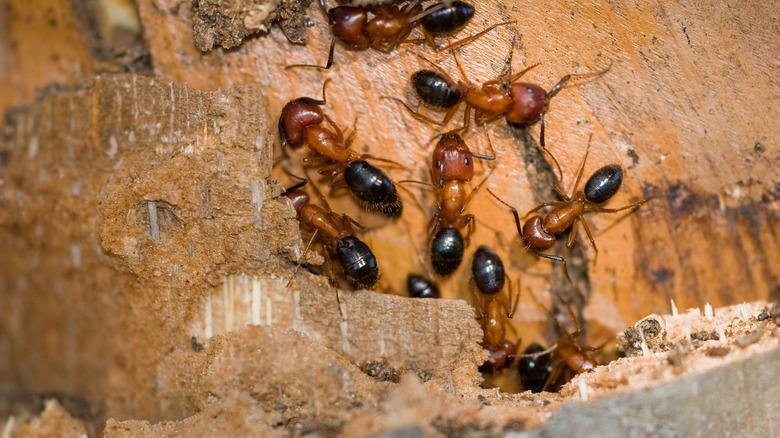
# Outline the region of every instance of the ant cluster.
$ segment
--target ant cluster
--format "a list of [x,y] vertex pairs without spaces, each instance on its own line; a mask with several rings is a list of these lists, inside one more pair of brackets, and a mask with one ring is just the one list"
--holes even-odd
[[[466,26],[476,11],[472,5],[461,1],[424,3],[420,0],[407,0],[388,5],[366,7],[338,6],[329,9],[319,0],[333,34],[325,67],[299,63],[285,67],[329,69],[333,64],[336,41],[353,50],[373,49],[387,53],[403,43],[426,43],[437,52],[451,51],[462,79],[458,82],[436,64],[420,56],[435,69],[420,70],[411,75],[411,86],[421,104],[431,110],[445,112],[441,122],[415,111],[408,103],[394,97],[384,97],[400,103],[415,120],[446,127],[462,103],[465,107],[462,127],[439,135],[428,169],[430,182],[406,180],[397,183],[418,183],[435,191],[436,203],[428,224],[428,263],[439,278],[451,276],[460,266],[476,225],[475,215],[467,211],[470,202],[493,172],[469,190],[474,174],[474,159],[493,161],[497,155],[472,152],[460,134],[469,131],[471,120],[483,127],[503,116],[508,124],[530,125],[540,122],[539,145],[563,176],[560,165],[544,143],[544,119],[551,101],[573,77],[603,75],[610,67],[594,73],[564,76],[548,91],[538,85],[518,80],[539,64],[478,85],[469,80],[453,50],[511,22],[496,24],[440,49],[435,38],[455,34]],[[490,356],[480,370],[491,373],[508,368],[517,360],[520,380],[525,389],[536,391],[556,389],[572,375],[592,370],[596,365],[592,348],[579,344],[580,325],[570,305],[569,313],[578,329],[571,333],[550,313],[562,335],[549,349],[533,342],[519,356],[520,338],[509,320],[513,318],[520,299],[519,279],[515,291],[498,254],[487,246],[480,246],[473,255],[470,288],[484,334],[482,345]],[[372,161],[401,166],[391,160],[357,152],[351,147],[356,131],[354,127],[347,135],[323,110],[327,103],[326,90],[330,78],[323,83],[321,99],[302,97],[289,101],[282,110],[277,127],[285,156],[289,150],[306,145],[310,155],[302,160],[304,167],[316,168],[331,189],[346,188],[363,208],[381,213],[391,221],[401,217],[404,205],[393,180]],[[567,248],[574,244],[577,227],[582,224],[596,255],[596,243],[584,217],[585,213],[612,213],[636,208],[648,199],[617,208],[603,207],[620,189],[623,179],[623,168],[614,164],[602,167],[588,178],[582,190],[578,189],[588,154],[586,150],[570,195],[558,186],[554,187],[561,200],[542,203],[530,211],[524,225],[516,209],[488,190],[491,195],[508,208],[516,224],[517,233],[529,252],[567,266],[564,256],[546,253],[568,230]],[[375,288],[381,276],[378,261],[370,247],[356,236],[355,230],[366,228],[348,215],[335,213],[315,184],[311,184],[323,206],[316,205],[303,189],[310,179],[298,177],[301,181],[285,191],[304,230],[310,233],[304,256],[315,241],[323,248],[326,274],[333,280],[338,272],[356,288]],[[428,277],[412,273],[407,276],[408,295],[417,298],[440,298],[438,285]],[[410,39],[415,28],[421,32],[422,38]]]

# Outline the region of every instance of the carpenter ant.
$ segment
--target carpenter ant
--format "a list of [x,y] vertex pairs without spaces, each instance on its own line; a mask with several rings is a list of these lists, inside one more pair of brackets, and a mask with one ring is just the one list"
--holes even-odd
[[[460,264],[471,234],[475,229],[474,214],[463,214],[470,201],[487,179],[487,177],[468,194],[464,183],[470,181],[474,176],[473,158],[492,160],[496,157],[472,153],[461,137],[454,131],[442,135],[437,144],[432,155],[431,170],[431,179],[437,194],[437,210],[429,222],[429,236],[431,236],[430,259],[435,272],[443,277],[452,274]],[[467,226],[465,239],[459,230]],[[407,182],[420,182],[416,181],[403,181]]]
[[577,339],[581,331],[581,326],[570,304],[567,310],[576,325],[576,332],[570,332],[553,316],[555,322],[562,334],[557,341],[554,349],[555,353],[552,357],[551,364],[551,371],[544,385],[542,390],[546,390],[556,384],[563,375],[567,382],[574,375],[592,371],[598,364],[592,353],[602,348],[597,348],[580,345]]
[[564,86],[570,79],[604,74],[610,69],[611,65],[601,71],[582,74],[570,74],[565,76],[548,92],[537,85],[524,82],[515,82],[532,69],[540,64],[535,64],[517,73],[486,82],[479,86],[469,80],[457,57],[452,53],[463,81],[455,81],[436,64],[421,56],[420,58],[432,65],[437,70],[419,70],[410,77],[415,94],[423,104],[438,110],[447,110],[441,123],[415,111],[406,103],[399,99],[389,96],[385,98],[397,101],[405,107],[416,120],[443,126],[449,122],[462,102],[465,102],[464,125],[460,130],[467,131],[470,125],[471,110],[474,109],[474,119],[477,124],[483,125],[503,115],[509,124],[529,125],[539,121],[541,125],[540,136],[540,148],[551,157],[560,175],[562,175],[561,167],[555,158],[546,147],[544,133],[544,114],[548,111],[550,101]]
[[517,352],[516,344],[505,338],[507,325],[513,330],[512,326],[504,320],[504,315],[508,320],[512,318],[519,302],[519,294],[514,298],[510,281],[507,296],[498,295],[503,290],[506,276],[503,263],[498,255],[491,249],[485,246],[480,246],[477,250],[472,261],[472,280],[479,293],[474,295],[481,313],[479,318],[482,322],[484,333],[483,346],[490,354],[488,360],[480,367],[480,371],[496,371],[510,366]]
[[[472,17],[475,11],[473,6],[464,2],[454,0],[449,7],[440,2],[424,8],[419,0],[412,0],[406,6],[392,5],[384,5],[368,7],[354,6],[338,6],[327,10],[324,0],[320,0],[320,6],[327,17],[333,36],[330,43],[327,64],[323,67],[317,65],[301,64],[290,65],[285,68],[308,68],[329,69],[332,65],[336,38],[349,49],[357,50],[373,49],[384,52],[390,52],[406,40],[411,32],[418,24],[422,24],[425,39],[408,41],[413,43],[426,42],[435,50],[453,50],[478,38],[495,28],[512,22],[497,23],[476,34],[455,42],[442,49],[438,49],[434,41],[435,37],[453,34],[462,29]],[[370,19],[369,12],[373,15]]]
[[[309,182],[307,178],[286,190],[284,194],[290,201],[297,214],[298,220],[313,232],[311,237],[305,248],[303,258],[314,240],[319,237],[325,250],[327,260],[332,255],[336,256],[341,264],[343,273],[356,288],[372,288],[378,280],[380,273],[376,258],[370,248],[354,235],[353,225],[363,229],[363,226],[345,214],[339,215],[331,211],[329,207],[324,209],[310,202],[309,195],[300,188]],[[322,201],[327,207],[327,201],[321,196]]]
[[510,208],[515,220],[517,230],[526,247],[541,257],[560,262],[566,266],[565,258],[541,252],[552,247],[559,236],[571,228],[567,244],[569,248],[573,246],[576,235],[577,224],[581,222],[597,257],[598,251],[593,236],[584,217],[585,213],[614,213],[638,207],[652,198],[647,198],[616,209],[605,208],[600,205],[606,202],[614,196],[621,187],[623,179],[623,171],[621,166],[614,164],[605,166],[597,170],[585,183],[584,191],[577,191],[588,155],[587,149],[585,155],[576,176],[571,196],[566,195],[560,187],[556,186],[555,191],[564,201],[546,202],[532,209],[526,216],[546,207],[554,207],[543,216],[535,215],[527,220],[522,228],[517,210],[490,192],[498,201]]
[[[298,98],[287,103],[283,109],[278,124],[282,146],[296,147],[306,143],[312,154],[303,161],[319,167],[318,174],[331,176],[329,186],[334,187],[346,187],[365,208],[378,210],[388,216],[395,218],[401,215],[403,204],[392,181],[383,171],[367,162],[367,158],[396,164],[391,161],[378,158],[368,154],[358,154],[350,148],[356,129],[352,131],[345,139],[341,129],[326,115],[322,111],[320,107],[326,104],[326,87],[330,79],[323,84],[323,99],[319,100],[307,97]],[[327,121],[332,130],[323,126],[323,121]]]
[[421,275],[415,274],[409,274],[407,277],[407,289],[410,297],[415,298],[440,298],[440,292],[438,286],[431,280]]

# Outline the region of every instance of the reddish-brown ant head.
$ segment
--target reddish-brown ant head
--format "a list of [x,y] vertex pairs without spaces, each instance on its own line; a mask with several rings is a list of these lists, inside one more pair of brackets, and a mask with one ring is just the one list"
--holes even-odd
[[363,49],[368,48],[371,42],[365,31],[364,27],[368,19],[367,10],[361,7],[347,6],[339,6],[329,10],[328,14],[332,24],[332,32],[334,36],[348,46],[355,49]]
[[288,198],[291,202],[292,207],[294,208],[297,213],[300,213],[302,207],[309,202],[310,199],[308,195],[305,191],[296,189],[297,190],[292,190],[285,193],[284,196]]
[[519,124],[531,124],[537,121],[546,109],[549,102],[548,98],[547,91],[537,85],[529,83],[519,82],[511,85],[510,92],[512,99],[512,103],[505,115],[508,122]]
[[304,97],[293,100],[287,103],[283,109],[280,117],[278,127],[281,141],[283,146],[300,146],[304,140],[304,133],[305,129],[311,126],[320,124],[324,119],[323,114],[320,108],[321,102],[313,99]]
[[522,240],[528,248],[534,251],[543,251],[552,247],[556,240],[556,236],[547,232],[543,226],[543,220],[541,216],[536,215],[530,219],[523,225],[522,234]]
[[449,181],[459,181],[466,182],[471,180],[474,174],[473,157],[471,151],[459,135],[453,132],[443,134],[435,148],[432,157],[432,175],[434,184],[438,184]]
[[489,356],[485,363],[478,369],[482,372],[494,372],[509,367],[515,359],[517,353],[515,344],[508,340],[496,346],[485,346],[485,347],[489,354]]

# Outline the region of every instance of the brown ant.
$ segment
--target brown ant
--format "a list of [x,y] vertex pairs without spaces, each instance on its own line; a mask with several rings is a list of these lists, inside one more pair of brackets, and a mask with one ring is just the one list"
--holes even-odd
[[561,333],[562,333],[553,347],[547,350],[554,350],[550,365],[551,371],[542,389],[546,390],[558,382],[562,375],[565,373],[565,381],[570,380],[575,375],[591,371],[596,368],[599,364],[593,353],[601,349],[603,345],[599,347],[593,347],[581,345],[577,340],[582,330],[581,325],[570,303],[567,307],[570,316],[576,325],[576,330],[570,333],[553,314],[549,311]]
[[[429,222],[428,229],[431,237],[430,258],[434,270],[438,275],[445,276],[452,274],[459,266],[470,237],[475,229],[474,214],[464,214],[470,201],[487,179],[487,177],[468,194],[464,183],[470,181],[474,176],[473,158],[492,160],[496,157],[472,153],[461,137],[456,132],[449,132],[442,135],[433,151],[430,171],[434,189],[437,194],[437,210]],[[467,227],[465,240],[460,230]],[[419,183],[419,181],[403,181]]]
[[558,185],[554,189],[563,201],[546,202],[532,209],[526,216],[546,207],[554,207],[542,216],[537,214],[527,220],[522,228],[517,210],[488,190],[497,200],[509,208],[513,215],[518,233],[526,247],[541,257],[560,262],[566,267],[565,257],[548,254],[542,252],[552,247],[560,235],[571,228],[566,247],[572,247],[576,236],[577,224],[582,223],[597,258],[598,252],[594,238],[584,217],[585,213],[614,213],[638,207],[652,198],[646,198],[622,207],[613,209],[600,206],[611,199],[621,187],[623,179],[623,171],[621,166],[614,164],[605,166],[595,171],[585,184],[584,190],[576,191],[581,179],[588,154],[587,150],[577,173],[571,195],[566,195]]
[[290,65],[285,68],[311,68],[328,69],[332,66],[336,39],[352,50],[373,49],[384,52],[390,52],[406,40],[412,31],[418,24],[422,25],[425,39],[408,41],[413,43],[426,42],[435,50],[451,50],[475,40],[496,27],[511,23],[509,22],[495,24],[476,34],[453,43],[442,49],[438,49],[433,38],[437,37],[456,33],[465,26],[474,14],[474,7],[464,2],[456,1],[447,6],[441,1],[424,9],[420,0],[413,0],[403,7],[398,5],[358,6],[337,6],[327,10],[324,0],[320,0],[320,6],[327,18],[332,30],[333,37],[330,44],[327,63],[324,67],[316,65],[300,64]]
[[326,258],[329,264],[330,256],[338,257],[343,272],[355,288],[372,288],[378,280],[380,273],[376,259],[370,248],[362,241],[354,235],[353,225],[362,229],[362,225],[345,214],[338,215],[328,207],[325,198],[321,195],[322,202],[327,206],[326,210],[310,202],[309,194],[300,189],[309,182],[307,178],[284,191],[284,196],[288,198],[296,212],[299,222],[313,232],[301,258],[305,257],[313,241],[318,237],[326,252]]
[[440,123],[414,110],[402,100],[387,96],[385,98],[396,101],[403,105],[415,119],[441,126],[447,125],[463,101],[466,105],[463,127],[458,131],[469,130],[472,108],[475,122],[481,126],[503,115],[509,124],[530,125],[540,120],[540,148],[551,157],[560,175],[562,175],[561,167],[555,158],[546,147],[544,133],[545,128],[544,115],[548,110],[550,101],[564,86],[570,79],[602,75],[611,68],[611,64],[601,71],[581,74],[567,74],[548,92],[538,85],[524,82],[515,82],[540,63],[532,65],[517,73],[508,75],[498,79],[488,81],[479,86],[469,80],[462,66],[453,52],[454,59],[463,81],[455,81],[438,65],[420,55],[420,58],[433,66],[436,70],[421,70],[414,73],[411,78],[412,86],[418,98],[424,105],[441,110],[446,110],[444,118]]
[[484,246],[480,246],[475,253],[472,263],[472,280],[479,293],[474,295],[481,313],[479,317],[484,333],[483,346],[489,353],[489,358],[479,369],[484,372],[489,371],[494,372],[510,366],[517,354],[517,346],[506,338],[506,329],[507,325],[513,330],[512,324],[507,324],[503,318],[512,319],[518,305],[520,294],[513,298],[511,279],[506,297],[499,294],[504,288],[505,279],[507,279],[503,263],[499,256],[491,248]]
[[[350,147],[356,132],[355,128],[345,139],[341,129],[319,108],[326,104],[326,87],[330,79],[323,83],[322,100],[305,97],[292,100],[284,106],[278,124],[278,128],[282,145],[294,147],[306,144],[312,153],[304,162],[319,168],[318,173],[322,175],[330,175],[329,187],[346,187],[365,207],[376,209],[384,214],[395,218],[401,215],[403,204],[391,179],[381,170],[364,160],[371,159],[396,164],[395,162],[375,157],[369,154],[359,154]],[[323,127],[323,121],[327,121],[331,128]]]

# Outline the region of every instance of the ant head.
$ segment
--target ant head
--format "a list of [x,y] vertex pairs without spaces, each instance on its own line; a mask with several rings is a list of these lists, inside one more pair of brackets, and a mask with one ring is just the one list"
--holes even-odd
[[510,95],[512,99],[512,103],[505,115],[508,122],[526,125],[536,122],[547,108],[549,101],[546,90],[535,84],[522,82],[518,82],[511,85],[510,90]]
[[368,15],[365,8],[352,6],[339,6],[329,10],[328,15],[331,22],[333,36],[352,48],[368,48],[371,42],[364,32],[364,27],[368,19]]
[[541,216],[536,215],[524,223],[522,230],[522,240],[528,248],[534,251],[543,251],[552,247],[556,240],[556,236],[547,232],[543,226],[543,220]]
[[605,166],[597,170],[588,180],[585,185],[584,190],[585,196],[588,201],[595,204],[600,204],[606,202],[614,196],[622,185],[623,173],[621,166],[612,164]]
[[291,202],[291,204],[297,213],[299,213],[304,205],[309,203],[310,199],[308,195],[305,191],[298,189],[285,192],[284,196],[288,198]]
[[288,146],[292,147],[299,146],[303,143],[304,137],[304,132],[307,127],[320,124],[324,119],[319,102],[313,99],[304,97],[293,100],[287,103],[283,109],[278,124],[278,128],[281,142],[283,146]]
[[470,181],[474,176],[473,156],[468,147],[460,136],[454,132],[449,132],[442,135],[435,148],[432,157],[432,175],[434,184],[441,183],[448,181]]
[[515,344],[510,341],[506,340],[498,345],[486,345],[484,346],[488,352],[489,356],[485,363],[478,369],[482,372],[494,372],[509,367],[515,359],[517,353]]

